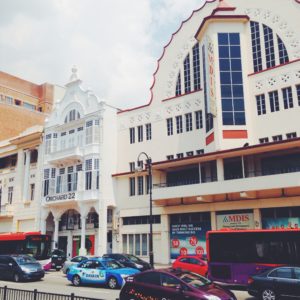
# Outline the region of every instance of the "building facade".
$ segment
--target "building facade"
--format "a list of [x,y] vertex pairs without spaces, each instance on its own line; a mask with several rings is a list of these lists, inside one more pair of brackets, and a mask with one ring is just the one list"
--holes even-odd
[[115,172],[116,150],[117,146],[116,123],[116,109],[108,105],[89,90],[83,90],[81,81],[77,76],[77,70],[73,67],[70,81],[66,86],[65,96],[57,104],[46,122],[44,136],[44,157],[42,175],[43,186],[42,191],[41,231],[52,235],[53,248],[59,247],[67,252],[68,256],[88,254],[94,254],[101,255],[112,250],[112,217],[115,204],[111,174]]
[[55,98],[63,93],[63,89],[59,87],[47,83],[40,85],[24,80],[0,71],[0,180],[0,232],[11,232],[39,230],[40,226],[40,173],[42,157],[41,147],[44,121],[47,115],[46,113],[50,111]]
[[[300,12],[300,4],[298,0],[262,1],[233,0],[223,1],[207,1],[186,20],[182,24],[177,32],[173,34],[160,59],[151,89],[151,99],[148,104],[118,113],[118,149],[117,172],[113,174],[116,189],[117,209],[114,236],[114,250],[134,254],[145,258],[149,258],[149,222],[150,194],[149,175],[142,151],[152,158],[153,186],[152,192],[153,218],[154,259],[155,263],[168,263],[180,254],[206,253],[205,232],[211,229],[231,228],[235,229],[288,228],[300,226],[300,188],[299,184],[300,156],[300,127],[298,121],[300,109],[300,34],[298,16]],[[137,164],[144,166],[142,172],[135,172]]]

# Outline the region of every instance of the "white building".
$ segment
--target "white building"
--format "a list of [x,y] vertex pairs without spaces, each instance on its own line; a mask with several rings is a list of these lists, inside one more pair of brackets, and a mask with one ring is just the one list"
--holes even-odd
[[154,261],[158,263],[168,263],[180,253],[205,253],[205,232],[210,229],[235,228],[300,227],[300,184],[299,180],[300,162],[300,126],[298,120],[300,109],[300,34],[299,25],[300,3],[296,0],[233,0],[221,1],[207,1],[187,19],[173,35],[159,60],[151,91],[152,97],[148,104],[118,113],[118,157],[117,172],[113,174],[116,186],[118,229],[115,236],[115,251],[126,252],[147,258],[149,235],[149,188],[146,169],[141,173],[134,172],[138,155],[143,151],[152,158],[153,176]]
[[101,255],[111,250],[112,222],[113,207],[115,206],[111,174],[115,173],[116,147],[116,109],[111,107],[102,101],[89,90],[84,90],[81,86],[81,81],[77,77],[77,70],[73,67],[70,81],[66,86],[65,97],[56,103],[53,112],[46,123],[44,137],[44,154],[42,204],[42,232],[47,232],[53,236],[53,247],[58,247],[65,250],[69,256],[88,253]]

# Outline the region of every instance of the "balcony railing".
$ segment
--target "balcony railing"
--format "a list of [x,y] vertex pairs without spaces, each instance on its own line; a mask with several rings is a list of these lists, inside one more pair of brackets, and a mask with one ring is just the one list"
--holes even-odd
[[183,180],[169,182],[156,184],[153,184],[153,188],[157,188],[172,187],[177,186],[190,185],[202,183],[213,182],[217,181],[217,177],[215,176],[211,177],[207,177],[201,178],[201,182],[200,182],[199,178]]

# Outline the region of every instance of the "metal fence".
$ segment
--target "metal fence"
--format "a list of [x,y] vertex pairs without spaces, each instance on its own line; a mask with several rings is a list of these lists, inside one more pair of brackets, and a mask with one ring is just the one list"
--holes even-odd
[[69,295],[59,294],[49,293],[37,291],[36,289],[32,291],[26,290],[15,289],[7,288],[7,286],[3,286],[5,287],[0,287],[0,300],[102,300],[104,299],[97,298],[83,297],[77,296],[73,293]]

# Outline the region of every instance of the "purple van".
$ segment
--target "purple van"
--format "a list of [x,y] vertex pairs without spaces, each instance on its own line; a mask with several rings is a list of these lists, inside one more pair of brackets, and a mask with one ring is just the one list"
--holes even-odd
[[161,300],[163,299],[168,300],[180,300],[184,299],[197,300],[203,299],[220,300],[236,300],[235,295],[230,291],[212,282],[206,278],[197,274],[176,269],[170,269],[165,269],[151,270],[130,276],[125,279],[125,284],[122,288],[120,294],[120,300],[140,300],[144,299]]

